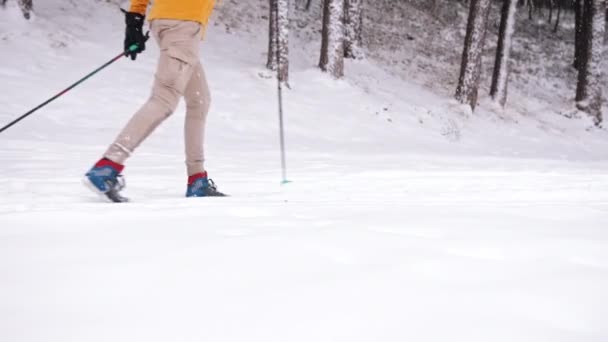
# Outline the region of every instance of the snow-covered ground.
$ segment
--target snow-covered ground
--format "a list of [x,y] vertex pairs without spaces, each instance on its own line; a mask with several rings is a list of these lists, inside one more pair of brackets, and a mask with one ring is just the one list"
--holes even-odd
[[[264,23],[242,15],[252,4],[223,1],[201,51],[214,98],[208,132],[208,170],[228,198],[184,200],[185,180],[182,151],[183,107],[153,135],[127,164],[128,195],[134,202],[122,205],[102,204],[79,183],[82,176],[148,95],[157,54],[154,42],[135,64],[125,59],[0,136],[0,341],[265,341],[598,341],[608,341],[608,134],[583,118],[570,118],[536,110],[533,116],[518,112],[494,113],[486,103],[475,116],[468,116],[445,95],[391,74],[372,61],[349,62],[345,81],[332,81],[313,67],[317,57],[311,43],[293,44],[292,83],[285,96],[289,178],[294,182],[281,187],[275,82],[263,68],[265,46]],[[115,8],[103,2],[75,3],[67,0],[38,1],[38,15],[32,23],[24,22],[13,4],[0,13],[0,123],[8,122],[117,54],[122,44],[123,18]],[[240,30],[224,25],[236,17],[242,19]],[[534,97],[522,97],[520,101],[534,107]]]

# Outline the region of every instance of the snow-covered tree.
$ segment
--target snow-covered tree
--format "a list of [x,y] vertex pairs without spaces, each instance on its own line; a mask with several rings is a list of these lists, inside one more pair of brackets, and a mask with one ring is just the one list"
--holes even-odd
[[491,88],[491,92],[490,93],[494,101],[497,101],[503,108],[506,102],[508,85],[509,71],[509,63],[512,39],[515,23],[515,16],[517,8],[517,0],[504,0],[501,17],[500,29],[498,39],[497,49]]
[[460,103],[469,103],[473,111],[477,105],[478,91],[481,73],[481,66],[489,13],[491,2],[490,0],[471,0],[466,34],[462,59],[460,75],[455,97]]
[[269,42],[267,68],[274,71],[278,68],[279,78],[282,82],[288,83],[289,77],[289,20],[288,16],[289,12],[289,0],[270,0],[269,31]]
[[583,23],[584,21],[584,57],[580,62],[576,96],[577,106],[580,110],[585,111],[593,117],[597,124],[601,123],[602,119],[602,85],[601,81],[602,73],[602,66],[604,39],[606,24],[606,0],[584,0]]
[[361,57],[362,31],[362,0],[344,0],[345,12],[344,22],[345,24],[345,38],[344,47],[345,57],[350,58],[356,58]]
[[344,0],[324,0],[322,39],[321,56],[319,65],[322,70],[328,72],[335,78],[341,78],[344,74],[344,27],[343,23],[344,9]]

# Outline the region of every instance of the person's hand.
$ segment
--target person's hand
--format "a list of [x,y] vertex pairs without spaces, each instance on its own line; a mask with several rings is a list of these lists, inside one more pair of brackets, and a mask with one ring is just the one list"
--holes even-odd
[[138,54],[145,51],[145,45],[147,38],[143,32],[143,25],[145,20],[145,16],[138,13],[123,11],[125,13],[126,23],[126,31],[124,44],[125,54],[126,56],[131,57],[132,60],[136,60]]

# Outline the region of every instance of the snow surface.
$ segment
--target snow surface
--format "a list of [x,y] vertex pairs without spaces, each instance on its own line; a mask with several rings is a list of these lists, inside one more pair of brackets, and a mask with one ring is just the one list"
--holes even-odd
[[[0,136],[0,341],[32,341],[419,341],[608,341],[608,134],[574,112],[572,119],[546,112],[532,117],[513,111],[493,113],[486,104],[473,116],[467,116],[453,101],[418,84],[392,76],[373,61],[347,61],[345,81],[335,81],[315,68],[319,44],[292,41],[291,86],[285,97],[289,178],[295,182],[281,187],[275,81],[264,68],[267,24],[242,15],[240,30],[226,25],[224,18],[251,5],[223,2],[201,50],[214,98],[208,132],[208,169],[222,190],[234,196],[223,199],[184,200],[185,178],[182,151],[183,106],[149,139],[127,165],[127,193],[135,202],[123,205],[102,204],[80,184],[80,179],[148,95],[157,54],[154,42],[135,64],[125,59]],[[8,122],[114,56],[122,46],[123,20],[119,12],[104,2],[38,1],[33,22],[25,22],[14,4],[0,11],[0,123]],[[519,100],[534,107],[533,96]]]

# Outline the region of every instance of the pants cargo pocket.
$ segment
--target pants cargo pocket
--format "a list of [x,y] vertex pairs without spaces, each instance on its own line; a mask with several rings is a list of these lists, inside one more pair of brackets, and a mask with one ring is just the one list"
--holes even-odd
[[158,69],[156,76],[158,82],[163,86],[175,91],[180,95],[183,95],[188,82],[191,76],[193,68],[193,64],[188,56],[177,49],[169,48],[161,52]]

